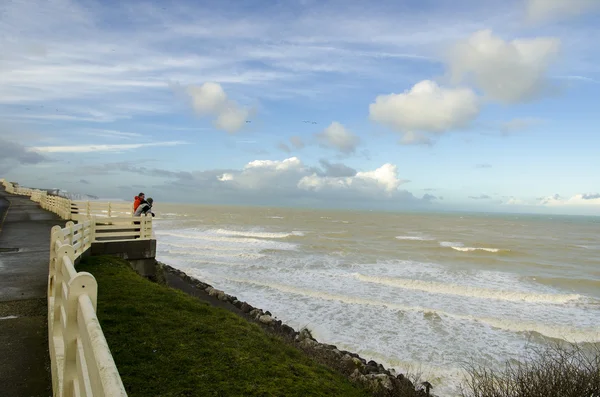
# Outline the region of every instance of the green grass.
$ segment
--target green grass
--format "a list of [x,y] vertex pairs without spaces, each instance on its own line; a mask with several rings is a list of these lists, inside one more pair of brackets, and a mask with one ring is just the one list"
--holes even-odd
[[137,275],[125,261],[109,257],[88,257],[78,267],[78,271],[88,271],[94,275],[99,285],[98,302],[98,317],[129,396],[369,396],[368,392],[352,384],[343,376],[315,362],[298,350],[276,337],[268,334],[261,328],[225,310],[213,307],[179,291],[153,283]]

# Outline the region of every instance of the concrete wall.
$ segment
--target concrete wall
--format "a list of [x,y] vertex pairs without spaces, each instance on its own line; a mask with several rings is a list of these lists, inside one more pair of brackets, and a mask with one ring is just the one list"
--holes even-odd
[[101,242],[93,242],[90,253],[92,256],[105,255],[116,256],[129,262],[137,273],[147,278],[156,279],[156,263],[155,259],[156,251],[156,239],[148,239],[144,240],[115,241]]

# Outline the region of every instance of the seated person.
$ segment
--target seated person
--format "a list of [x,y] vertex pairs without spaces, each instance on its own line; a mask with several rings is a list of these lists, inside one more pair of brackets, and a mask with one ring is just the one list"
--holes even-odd
[[134,213],[134,216],[138,216],[145,215],[149,213],[154,217],[155,215],[151,210],[152,208],[153,200],[152,198],[148,198],[148,199],[141,203]]

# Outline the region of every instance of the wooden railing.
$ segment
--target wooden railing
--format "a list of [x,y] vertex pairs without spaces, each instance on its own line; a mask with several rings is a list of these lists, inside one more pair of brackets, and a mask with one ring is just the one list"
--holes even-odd
[[50,261],[48,283],[48,326],[53,392],[54,397],[78,396],[119,397],[127,395],[96,315],[97,293],[97,282],[91,273],[75,271],[74,263],[96,242],[121,241],[153,238],[151,216],[132,217],[132,205],[124,203],[73,201],[63,197],[51,195],[45,191],[19,187],[3,179],[0,182],[8,193],[28,196],[43,208],[59,215],[62,219],[69,220],[64,228],[55,225],[51,230]]
[[74,265],[75,260],[90,247],[93,241],[94,225],[90,220],[75,224],[69,221],[64,229],[57,225],[51,229],[50,268],[48,284],[48,324],[53,392],[54,397],[77,396],[127,396],[125,389],[96,315],[97,295],[97,282],[90,273],[76,271]]
[[84,219],[90,216],[105,217],[131,217],[133,214],[133,207],[132,203],[118,202],[80,201],[70,200],[71,219],[75,220]]

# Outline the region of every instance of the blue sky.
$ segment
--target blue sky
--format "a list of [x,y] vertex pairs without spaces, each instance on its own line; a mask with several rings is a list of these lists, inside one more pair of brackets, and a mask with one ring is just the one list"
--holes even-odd
[[75,192],[128,199],[141,190],[161,201],[361,208],[459,210],[556,213],[600,215],[600,176],[598,94],[600,87],[600,29],[600,3],[594,0],[384,1],[373,4],[355,1],[215,2],[100,2],[52,0],[5,2],[0,6],[0,76],[0,175],[26,185],[63,188]]

